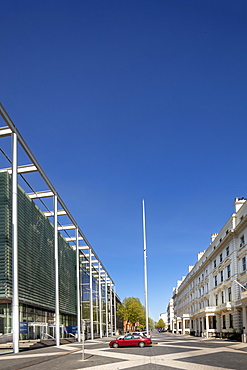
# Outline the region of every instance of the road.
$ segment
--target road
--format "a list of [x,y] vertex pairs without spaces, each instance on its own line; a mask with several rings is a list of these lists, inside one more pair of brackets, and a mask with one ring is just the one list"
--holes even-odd
[[92,341],[85,342],[85,348],[84,352],[85,360],[82,360],[82,345],[76,343],[64,345],[59,347],[50,347],[39,349],[25,351],[18,354],[0,354],[0,370],[18,370],[22,369],[33,370],[42,370],[46,369],[57,370],[77,370],[86,368],[92,370],[115,370],[122,369],[145,370],[226,370],[247,370],[247,344],[216,339],[216,340],[197,338],[166,333],[157,333],[155,332],[152,337],[153,343],[152,347],[138,348],[121,348],[113,349],[108,346],[109,339],[104,338]]

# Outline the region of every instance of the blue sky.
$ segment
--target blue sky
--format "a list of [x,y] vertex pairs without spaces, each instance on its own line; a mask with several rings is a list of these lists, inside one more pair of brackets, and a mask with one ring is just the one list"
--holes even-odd
[[130,0],[32,1],[1,1],[0,48],[0,100],[105,266],[116,284],[117,292],[121,299],[131,296],[138,297],[144,302],[142,211],[142,199],[145,199],[146,213],[148,268],[149,314],[155,320],[165,311],[177,280],[187,273],[188,265],[196,263],[198,252],[208,247],[211,234],[220,230],[232,213],[234,198],[247,196],[246,147],[247,85],[247,2],[240,0],[151,0]]

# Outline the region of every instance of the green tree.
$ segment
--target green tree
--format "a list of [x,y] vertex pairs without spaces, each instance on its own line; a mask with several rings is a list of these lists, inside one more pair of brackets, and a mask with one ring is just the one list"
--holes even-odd
[[160,319],[159,320],[156,325],[155,327],[158,328],[165,328],[165,323],[162,318]]
[[145,325],[145,310],[139,299],[140,298],[128,297],[130,298],[125,298],[122,303],[118,304],[117,310],[117,314],[124,320],[126,320],[134,324],[138,321],[141,325]]
[[155,325],[155,324],[154,320],[149,317],[148,320],[149,329],[154,329]]

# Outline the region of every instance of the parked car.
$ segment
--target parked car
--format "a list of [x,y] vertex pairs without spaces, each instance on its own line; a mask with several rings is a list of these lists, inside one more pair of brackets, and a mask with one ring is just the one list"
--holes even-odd
[[122,347],[133,346],[137,346],[142,347],[153,344],[150,338],[145,338],[139,335],[129,335],[131,334],[127,335],[123,338],[121,336],[119,340],[119,337],[109,343],[109,346],[112,348]]

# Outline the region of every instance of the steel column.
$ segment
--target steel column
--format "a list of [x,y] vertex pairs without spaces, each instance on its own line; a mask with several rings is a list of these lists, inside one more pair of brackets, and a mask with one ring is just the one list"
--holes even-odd
[[18,162],[17,155],[17,145],[18,147],[17,136],[15,132],[12,135],[12,285],[13,283],[12,290],[13,297],[12,300],[12,317],[13,339],[13,353],[19,353],[19,306],[18,283],[18,207],[18,198],[17,193],[18,189],[17,168],[18,167],[17,162]]
[[90,319],[91,335],[91,339],[94,339],[93,326],[93,292],[92,275],[92,252],[90,247],[89,251],[89,255],[90,271]]
[[108,337],[108,299],[107,284],[107,280],[105,277],[105,293],[106,309],[106,337]]
[[81,320],[80,313],[81,309],[80,290],[80,264],[79,247],[78,232],[78,228],[76,228],[76,278],[77,286],[76,284],[77,290],[77,326],[78,338],[78,342],[82,341],[81,340]]
[[59,346],[60,344],[60,333],[59,326],[60,322],[59,317],[59,274],[58,253],[58,222],[57,215],[57,195],[54,195],[54,244],[55,264],[55,323],[56,341],[56,345]]
[[98,267],[99,269],[99,313],[100,329],[100,338],[102,338],[102,299],[101,282],[101,267],[100,262]]
[[114,334],[116,335],[117,330],[116,321],[116,287],[114,284]]
[[113,336],[113,322],[112,307],[112,282],[110,285],[110,326],[111,336]]

